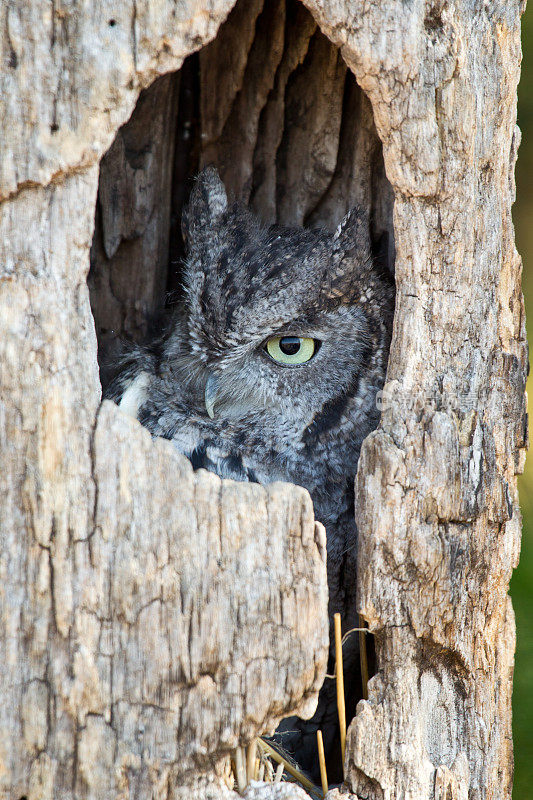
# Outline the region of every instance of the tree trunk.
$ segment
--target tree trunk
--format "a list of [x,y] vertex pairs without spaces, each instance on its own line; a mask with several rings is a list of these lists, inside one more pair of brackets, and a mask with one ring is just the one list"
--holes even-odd
[[[520,272],[511,219],[518,132],[515,125],[520,53],[519,3],[474,4],[469,0],[353,2],[343,0],[264,0],[217,0],[104,2],[97,7],[27,0],[2,6],[0,93],[0,439],[1,445],[0,796],[10,798],[218,798],[234,796],[221,781],[226,756],[291,713],[310,714],[326,671],[328,622],[324,535],[305,490],[287,485],[236,484],[193,469],[186,460],[101,398],[96,337],[103,348],[123,333],[140,339],[179,281],[179,219],[190,176],[204,163],[216,162],[229,189],[270,222],[333,226],[356,201],[369,211],[375,257],[395,271],[397,291],[394,331],[380,426],[364,443],[356,483],[359,610],[375,636],[377,669],[349,729],[344,773],[348,791],[365,800],[404,798],[447,800],[510,799],[512,775],[511,710],[514,622],[507,586],[519,552],[520,522],[516,485],[524,454],[526,346]],[[250,797],[302,796],[300,789],[248,789]]]

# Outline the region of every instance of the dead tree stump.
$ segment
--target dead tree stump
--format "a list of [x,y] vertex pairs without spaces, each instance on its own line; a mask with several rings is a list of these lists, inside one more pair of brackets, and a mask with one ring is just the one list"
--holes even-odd
[[2,6],[0,88],[0,657],[0,798],[39,800],[58,798],[220,798],[230,794],[218,779],[220,759],[288,714],[310,712],[324,675],[327,652],[327,596],[323,529],[315,525],[308,493],[290,485],[244,486],[201,472],[101,398],[97,351],[123,333],[140,339],[179,283],[179,219],[190,176],[204,163],[217,162],[227,186],[269,221],[332,227],[355,201],[369,211],[375,257],[396,273],[395,325],[380,426],[364,443],[356,485],[356,514],[360,539],[358,590],[360,611],[375,636],[377,669],[348,733],[345,773],[348,790],[364,800],[510,800],[512,776],[511,710],[514,622],[507,586],[519,554],[520,522],[516,484],[526,445],[525,380],[527,357],[520,272],[511,219],[517,146],[516,93],[520,60],[520,4],[440,0],[351,2],[347,0],[239,0],[182,0],[105,2],[96,8],[63,1],[23,0]]

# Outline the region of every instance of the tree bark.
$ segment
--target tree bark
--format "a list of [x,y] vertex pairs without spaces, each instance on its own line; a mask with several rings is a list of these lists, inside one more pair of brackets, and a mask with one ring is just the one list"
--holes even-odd
[[[314,523],[308,493],[295,487],[236,484],[199,471],[100,397],[96,332],[142,336],[171,282],[166,254],[191,170],[211,160],[219,164],[228,187],[269,221],[332,226],[355,201],[369,210],[376,250],[395,271],[397,290],[395,322],[381,424],[364,444],[355,488],[359,534],[358,606],[376,641],[377,670],[347,734],[346,790],[366,800],[510,798],[512,775],[511,704],[514,622],[507,586],[519,552],[520,521],[516,485],[526,445],[525,402],[526,349],[523,304],[511,217],[518,132],[515,126],[520,53],[519,3],[494,3],[306,0],[307,10],[274,0],[237,4],[227,0],[102,3],[96,7],[28,1],[2,6],[0,92],[0,536],[0,660],[0,796],[11,798],[219,798],[233,795],[221,784],[221,763],[228,753],[291,713],[309,713],[324,676],[328,625],[323,528]],[[185,149],[192,111],[186,99],[198,75],[198,148]],[[249,796],[301,796],[301,789],[251,787]],[[198,70],[170,75],[196,50]],[[86,285],[91,245],[93,317]],[[124,126],[145,89],[130,126]]]

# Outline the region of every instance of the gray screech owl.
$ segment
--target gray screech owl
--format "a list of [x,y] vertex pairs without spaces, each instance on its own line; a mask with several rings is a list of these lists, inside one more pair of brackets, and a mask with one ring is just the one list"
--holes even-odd
[[[379,422],[376,395],[384,383],[393,310],[393,289],[372,263],[367,221],[357,208],[348,213],[335,233],[264,225],[240,203],[230,204],[216,169],[209,167],[198,176],[183,216],[183,229],[188,255],[184,269],[184,299],[159,337],[144,347],[133,346],[122,356],[119,372],[106,394],[156,435],[172,440],[180,452],[187,455],[195,468],[204,467],[226,478],[264,483],[282,479],[308,488],[313,500],[316,518],[326,526],[330,617],[340,610],[345,630],[356,625],[355,599],[357,532],[353,517],[354,479],[362,441]],[[326,750],[336,747],[336,712],[333,682],[327,680],[312,722],[284,721],[283,744],[314,775],[316,728],[323,728]],[[355,636],[346,656],[348,669],[356,654]]]

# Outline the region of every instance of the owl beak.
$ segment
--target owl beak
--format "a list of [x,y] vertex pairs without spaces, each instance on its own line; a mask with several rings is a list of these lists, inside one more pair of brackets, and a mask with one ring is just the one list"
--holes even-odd
[[212,420],[214,417],[214,411],[219,385],[218,379],[214,374],[210,374],[206,382],[204,398],[205,402],[205,406],[208,414]]

